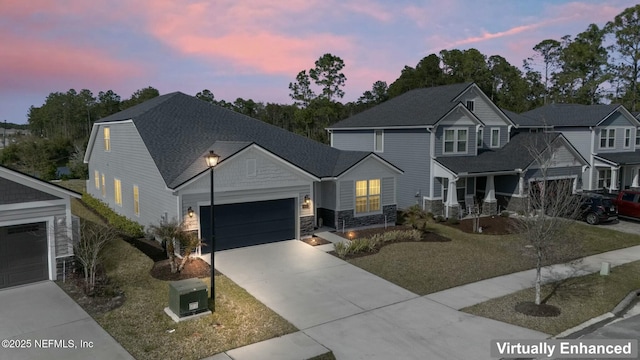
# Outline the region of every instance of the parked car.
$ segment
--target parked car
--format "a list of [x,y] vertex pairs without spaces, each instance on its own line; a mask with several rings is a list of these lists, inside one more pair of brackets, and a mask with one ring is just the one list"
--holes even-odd
[[599,194],[586,193],[580,195],[581,199],[581,203],[580,207],[581,211],[581,217],[589,224],[594,225],[602,222],[606,222],[616,220],[618,217],[618,212],[614,203],[613,199]]
[[614,201],[618,209],[619,216],[625,216],[629,217],[640,218],[640,191],[623,190],[619,192],[618,197]]

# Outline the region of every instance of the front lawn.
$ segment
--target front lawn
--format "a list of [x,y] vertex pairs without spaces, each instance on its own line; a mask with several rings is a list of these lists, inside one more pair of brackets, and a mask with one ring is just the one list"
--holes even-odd
[[533,301],[535,292],[533,288],[520,291],[503,297],[490,300],[461,310],[471,314],[490,318],[554,335],[576,326],[590,319],[611,311],[629,292],[640,288],[640,260],[613,268],[608,276],[602,276],[598,273],[575,278],[543,286],[542,297],[550,295],[547,304],[554,305],[562,310],[558,317],[541,317],[529,316],[519,313],[514,310],[516,304],[527,301]]
[[[105,266],[111,282],[118,285],[119,289],[123,291],[126,298],[123,306],[102,314],[92,314],[98,323],[106,330],[128,351],[137,359],[200,359],[217,353],[297,331],[295,327],[282,318],[223,275],[216,276],[216,312],[212,315],[189,321],[176,323],[165,314],[164,309],[168,304],[169,282],[158,280],[150,276],[149,272],[153,265],[151,260],[131,245],[118,239],[105,250]],[[209,285],[210,278],[203,278],[202,281]]]
[[[385,246],[377,253],[347,260],[352,264],[379,276],[420,295],[424,295],[457,286],[502,275],[535,268],[534,259],[526,255],[525,245],[516,235],[494,235],[465,233],[451,226],[431,223],[429,228],[436,233],[453,240],[449,242],[416,242],[396,243]],[[632,235],[579,223],[571,228],[571,235],[581,239],[582,246],[578,252],[572,251],[562,254],[560,262],[567,262],[574,259],[607,251],[640,244],[640,235]]]

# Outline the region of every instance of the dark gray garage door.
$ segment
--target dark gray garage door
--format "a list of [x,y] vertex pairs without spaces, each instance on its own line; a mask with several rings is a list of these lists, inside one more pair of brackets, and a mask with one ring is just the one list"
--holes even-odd
[[[295,203],[294,198],[265,201],[219,205],[215,205],[215,225],[216,251],[292,239],[295,237]],[[210,206],[200,206],[201,234],[207,245],[202,247],[202,253],[210,253],[211,249],[210,235]]]
[[46,222],[29,224],[10,226],[0,228],[0,288],[15,286],[48,279],[47,239],[46,228]]

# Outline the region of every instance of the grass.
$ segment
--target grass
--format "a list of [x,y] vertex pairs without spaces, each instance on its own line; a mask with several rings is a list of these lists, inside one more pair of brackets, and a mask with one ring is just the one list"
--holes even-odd
[[551,295],[547,303],[561,308],[561,314],[557,317],[546,318],[529,316],[517,312],[513,309],[517,303],[534,300],[534,289],[527,289],[463,309],[467,313],[490,318],[554,335],[576,326],[590,319],[601,315],[612,310],[630,291],[640,288],[640,279],[637,275],[640,271],[640,260],[612,268],[609,276],[601,276],[597,273],[543,286],[543,296]]
[[[105,314],[96,316],[96,321],[106,330],[128,351],[137,359],[156,359],[161,358],[200,359],[217,353],[297,331],[295,327],[276,314],[226,277],[221,275],[215,278],[216,294],[216,312],[211,315],[181,323],[174,323],[162,310],[168,305],[169,282],[158,280],[148,275],[153,262],[128,243],[119,240],[109,245],[105,252],[105,266],[111,282],[115,283],[124,291],[126,298],[124,305]],[[210,278],[203,278],[204,283],[209,284]]]
[[[502,235],[468,234],[451,227],[439,224],[430,224],[430,229],[440,235],[450,238],[452,242],[412,242],[391,244],[382,248],[377,254],[347,260],[352,264],[381,277],[420,295],[424,295],[457,286],[506,274],[534,268],[536,263],[526,252],[525,244],[516,235]],[[607,251],[640,244],[640,236],[595,227],[577,222],[570,230],[569,236],[579,237],[582,243],[580,251],[563,254],[561,262],[569,261],[574,259]]]

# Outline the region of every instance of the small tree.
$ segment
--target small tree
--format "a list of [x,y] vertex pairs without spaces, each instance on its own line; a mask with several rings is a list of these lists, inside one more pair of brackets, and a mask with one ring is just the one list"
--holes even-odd
[[549,173],[554,164],[554,155],[560,143],[556,134],[538,134],[530,137],[530,142],[524,145],[532,159],[530,169],[536,172],[535,177],[536,181],[531,183],[528,195],[528,205],[523,217],[518,217],[514,223],[515,230],[533,252],[536,263],[535,294],[535,305],[541,305],[541,289],[542,281],[541,270],[545,263],[552,263],[564,259],[566,254],[578,245],[570,235],[569,231],[574,222],[570,220],[578,217],[580,209],[580,197],[573,195],[573,181],[568,179],[562,180],[553,180],[549,179]]
[[101,260],[102,251],[107,244],[117,238],[117,233],[115,229],[88,221],[82,220],[80,224],[80,238],[74,245],[74,249],[75,257],[82,267],[84,275],[85,288],[85,292],[92,295],[96,286],[96,273]]
[[405,222],[414,229],[423,232],[427,232],[428,223],[429,221],[429,217],[425,211],[421,209],[419,205],[416,204],[404,210],[404,214]]
[[[194,232],[186,230],[186,224],[184,222],[178,222],[175,218],[170,221],[162,221],[158,224],[151,225],[149,229],[150,233],[161,240],[166,250],[169,260],[171,268],[171,273],[181,272],[184,267],[190,258],[191,253],[201,244],[201,241]],[[176,243],[180,245],[180,249],[184,249],[182,253],[182,259],[178,265],[176,265]]]

